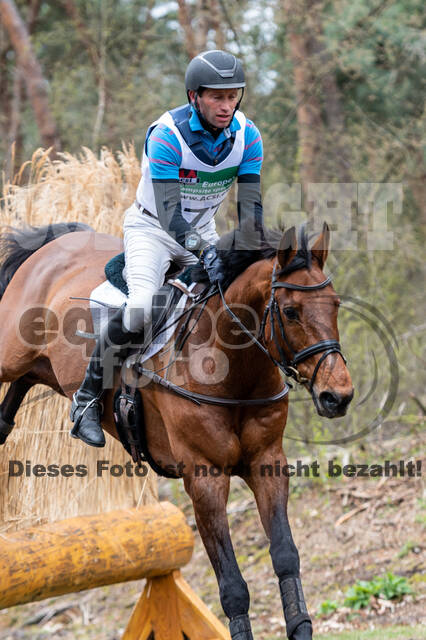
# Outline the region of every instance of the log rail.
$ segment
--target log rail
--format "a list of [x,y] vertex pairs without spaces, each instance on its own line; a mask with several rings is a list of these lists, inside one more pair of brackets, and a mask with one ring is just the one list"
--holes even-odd
[[112,584],[145,578],[147,582],[143,593],[136,605],[122,640],[200,640],[230,640],[229,633],[197,596],[181,576],[180,569],[188,563],[192,555],[194,543],[193,533],[180,510],[166,501],[138,509],[118,510],[97,515],[76,517],[0,536],[0,609],[61,595]]

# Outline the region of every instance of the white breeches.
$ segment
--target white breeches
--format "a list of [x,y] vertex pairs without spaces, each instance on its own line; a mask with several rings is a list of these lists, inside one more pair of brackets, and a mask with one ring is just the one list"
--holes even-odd
[[[124,226],[125,270],[123,274],[128,284],[129,294],[127,304],[124,312],[123,323],[125,330],[133,332],[141,331],[145,325],[150,325],[152,311],[152,297],[163,284],[165,275],[173,259],[180,266],[185,267],[196,264],[198,260],[193,254],[182,247],[161,227],[159,221],[143,213],[134,204],[125,212]],[[210,244],[215,244],[219,236],[216,232],[213,218],[207,225],[197,230],[202,238]]]

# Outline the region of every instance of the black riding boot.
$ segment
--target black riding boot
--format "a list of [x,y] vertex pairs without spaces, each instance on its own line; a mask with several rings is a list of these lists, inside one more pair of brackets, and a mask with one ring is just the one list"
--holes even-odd
[[[70,433],[72,437],[80,439],[91,446],[100,447],[105,446],[105,437],[101,425],[101,419],[103,408],[101,400],[104,390],[104,367],[108,350],[113,350],[115,354],[119,356],[121,363],[125,360],[131,346],[137,344],[143,344],[143,333],[132,333],[125,330],[122,324],[122,319],[125,306],[124,304],[111,318],[99,337],[97,341],[82,384],[73,397],[70,414],[70,419],[75,423]],[[113,380],[113,370],[111,370],[111,384]],[[113,363],[111,358],[111,368]]]

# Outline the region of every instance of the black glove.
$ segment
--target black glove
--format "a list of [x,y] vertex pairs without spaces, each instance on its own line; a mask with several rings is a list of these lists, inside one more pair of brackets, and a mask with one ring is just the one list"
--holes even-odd
[[215,245],[208,245],[202,252],[200,259],[200,263],[208,274],[209,280],[211,284],[215,284],[218,281],[222,283],[225,279],[225,275],[223,271],[223,265],[219,256]]

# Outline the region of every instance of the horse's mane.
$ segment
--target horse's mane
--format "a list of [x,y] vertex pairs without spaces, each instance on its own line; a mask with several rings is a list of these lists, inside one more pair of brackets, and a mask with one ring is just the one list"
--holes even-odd
[[[261,260],[273,258],[277,252],[278,248],[285,249],[290,247],[294,236],[290,228],[285,234],[279,229],[265,229],[262,240],[258,232],[247,232],[234,230],[221,236],[216,244],[225,274],[224,290],[228,287],[233,281],[251,265]],[[287,274],[300,269],[311,267],[312,257],[309,245],[309,239],[305,224],[297,229],[297,252],[291,262],[281,271],[279,275]],[[192,281],[203,283],[208,282],[207,274],[203,268],[197,265],[191,271]]]
[[83,223],[75,222],[62,222],[60,223],[53,223],[43,226],[27,226],[22,229],[11,227],[6,227],[5,231],[0,234],[0,300],[13,276],[21,265],[36,251],[56,238],[71,232],[93,230],[90,226]]

